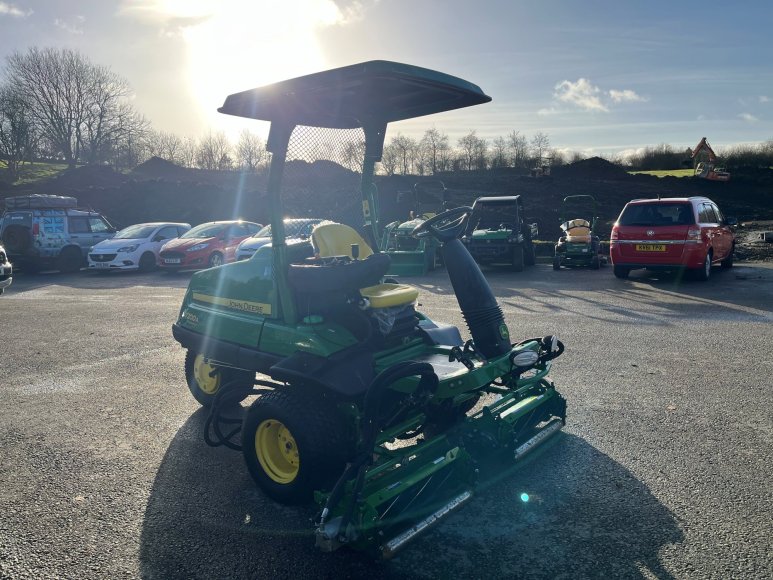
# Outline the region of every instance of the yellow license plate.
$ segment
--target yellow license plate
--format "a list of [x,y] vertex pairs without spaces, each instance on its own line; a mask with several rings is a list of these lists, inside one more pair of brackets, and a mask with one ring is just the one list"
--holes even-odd
[[649,252],[666,252],[666,244],[636,244],[635,248],[636,251]]

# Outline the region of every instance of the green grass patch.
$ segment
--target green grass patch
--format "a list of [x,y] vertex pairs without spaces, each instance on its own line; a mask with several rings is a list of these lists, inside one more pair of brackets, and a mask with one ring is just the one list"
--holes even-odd
[[[30,164],[26,164],[21,168],[19,178],[14,185],[26,185],[33,184],[38,181],[50,179],[56,176],[67,168],[67,165],[62,163],[55,163],[38,162]],[[4,178],[7,170],[7,165],[5,161],[0,161],[0,178]]]
[[658,177],[690,177],[694,175],[694,169],[674,169],[672,170],[665,170],[643,171],[631,171],[628,173],[636,175],[636,174],[651,175]]

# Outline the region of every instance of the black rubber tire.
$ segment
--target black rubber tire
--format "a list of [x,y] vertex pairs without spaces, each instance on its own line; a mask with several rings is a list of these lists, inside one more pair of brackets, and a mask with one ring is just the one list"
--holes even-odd
[[523,272],[525,263],[524,256],[524,250],[522,246],[514,246],[511,251],[511,263],[513,271],[518,272]]
[[222,254],[218,252],[215,252],[209,256],[208,265],[209,268],[218,267],[224,264],[225,262],[224,258]]
[[62,273],[71,273],[78,272],[81,268],[83,264],[83,256],[80,247],[70,246],[64,248],[62,250],[57,258],[57,270]]
[[144,252],[140,258],[138,266],[138,270],[141,272],[149,272],[155,270],[157,266],[156,256],[151,252]]
[[733,267],[734,261],[734,256],[735,246],[733,245],[729,254],[725,259],[720,262],[721,268],[725,269],[729,269]]
[[535,247],[531,239],[527,239],[525,243],[524,250],[524,261],[526,266],[534,266],[536,263],[536,254]]
[[554,256],[553,261],[553,269],[557,271],[558,270],[560,270],[561,264],[561,260],[560,256]]
[[22,225],[8,225],[3,233],[2,240],[7,250],[13,253],[22,253],[30,247],[32,246],[33,240],[30,228]]
[[590,265],[591,269],[596,270],[600,269],[600,256],[596,255],[591,258],[591,260]]
[[[259,487],[272,499],[283,504],[306,503],[312,501],[314,490],[329,490],[343,471],[347,460],[351,459],[353,446],[342,415],[332,403],[316,393],[300,391],[290,387],[280,390],[275,390],[262,395],[253,402],[245,415],[242,427],[242,450],[248,470]],[[256,436],[260,423],[271,420],[279,421],[286,427],[295,441],[298,452],[298,472],[294,479],[286,483],[279,483],[269,476],[260,463],[256,449]]]
[[695,280],[700,281],[706,281],[710,278],[711,270],[711,263],[713,255],[711,251],[709,251],[704,261],[703,267],[691,270],[692,275]]
[[613,271],[616,278],[623,279],[627,279],[630,273],[630,269],[625,267],[618,266],[614,266]]
[[[196,400],[204,407],[212,407],[216,393],[209,394],[200,388],[195,377],[194,368],[194,364],[198,353],[192,350],[187,350],[184,367],[186,382],[191,393]],[[220,375],[220,385],[237,381],[244,386],[245,395],[241,400],[245,399],[248,390],[252,388],[255,375],[247,371],[240,371],[235,369],[223,368],[219,368],[218,371]],[[234,403],[241,402],[235,400]]]

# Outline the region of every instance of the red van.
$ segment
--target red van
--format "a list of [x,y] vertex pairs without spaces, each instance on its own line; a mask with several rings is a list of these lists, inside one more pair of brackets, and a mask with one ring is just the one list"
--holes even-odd
[[724,268],[732,267],[735,244],[735,235],[731,227],[737,224],[736,218],[726,218],[714,202],[705,197],[642,199],[630,201],[623,209],[612,230],[610,254],[615,277],[626,278],[632,269],[668,270],[688,269],[698,280],[708,280],[712,265],[718,263]]

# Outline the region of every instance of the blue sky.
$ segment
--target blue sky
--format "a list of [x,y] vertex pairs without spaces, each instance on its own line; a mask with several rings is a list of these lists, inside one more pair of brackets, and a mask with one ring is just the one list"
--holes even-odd
[[36,45],[74,48],[126,77],[136,92],[135,105],[158,129],[196,137],[210,129],[236,134],[244,127],[264,132],[265,124],[219,116],[215,111],[227,94],[298,75],[372,59],[396,60],[439,70],[473,81],[494,98],[491,104],[392,125],[388,137],[401,133],[417,137],[434,126],[455,140],[472,130],[487,140],[518,130],[529,138],[538,131],[548,135],[553,148],[607,156],[665,142],[679,148],[693,146],[705,135],[715,148],[773,140],[773,3],[762,1],[734,2],[648,2],[589,0],[579,2],[496,0],[133,0],[0,0],[0,57]]

